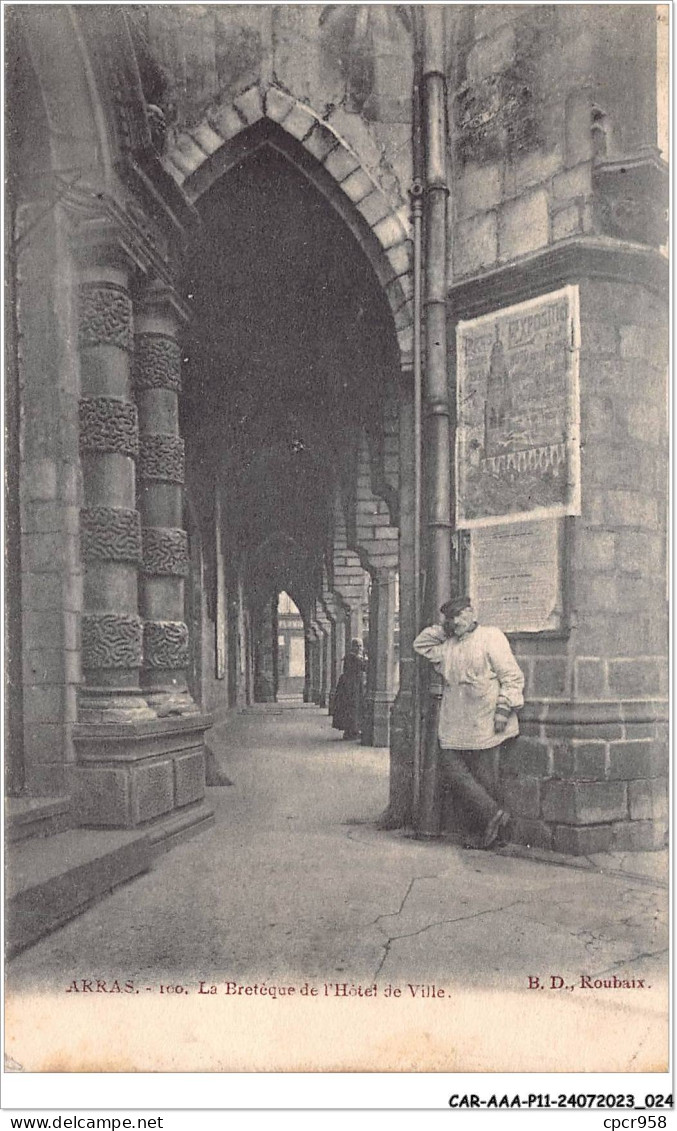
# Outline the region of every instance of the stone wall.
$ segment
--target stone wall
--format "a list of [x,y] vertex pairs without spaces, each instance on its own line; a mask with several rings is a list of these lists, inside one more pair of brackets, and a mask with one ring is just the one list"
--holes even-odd
[[517,838],[563,852],[588,853],[613,849],[643,849],[661,847],[666,833],[668,744],[667,723],[668,670],[667,569],[667,415],[666,411],[667,331],[662,298],[642,287],[594,279],[581,284],[581,390],[582,516],[568,525],[568,575],[571,630],[568,640],[517,642],[516,651],[527,678],[522,735],[504,757],[505,799],[517,816]]
[[655,107],[655,29],[652,10],[635,6],[493,5],[459,8],[452,22],[449,81],[450,154],[453,182],[450,213],[453,278],[476,274],[568,238],[594,230],[592,169],[594,158],[628,155],[656,142]]
[[149,6],[143,30],[153,54],[168,75],[171,125],[177,136],[195,129],[220,106],[235,119],[232,132],[221,118],[219,123],[227,138],[242,127],[242,113],[248,118],[247,91],[255,100],[257,83],[274,84],[311,108],[365,157],[371,173],[377,173],[388,193],[396,187],[404,200],[412,178],[410,132],[413,65],[412,36],[408,15],[404,9],[383,5],[363,9],[344,6],[300,5],[220,5],[203,7]]
[[[69,334],[69,327],[77,324],[74,303],[75,288],[68,276],[68,260],[62,217],[56,217],[22,243],[17,266],[18,363],[21,404],[20,445],[20,497],[22,577],[25,789],[40,795],[65,793],[67,768],[75,759],[70,729],[77,716],[77,688],[81,678],[79,621],[82,608],[82,572],[79,541],[79,509],[81,493],[78,447],[78,397],[79,373],[75,342]],[[21,217],[27,227],[37,204]],[[57,255],[62,260],[58,279],[54,265]]]
[[[469,318],[573,283],[579,285],[581,330],[580,367],[582,515],[566,519],[564,583],[568,628],[558,636],[515,637],[513,644],[527,680],[520,738],[506,746],[500,769],[504,799],[514,814],[516,840],[567,853],[659,847],[665,837],[667,808],[667,416],[666,412],[667,330],[659,261],[650,267],[651,252],[665,241],[665,173],[656,152],[655,10],[647,7],[486,5],[458,9],[451,20],[449,96],[451,190],[451,318]],[[599,235],[619,241],[604,263],[595,260]],[[450,376],[454,381],[454,333],[450,334]],[[623,247],[647,247],[633,259]]]
[[[355,519],[355,545],[366,554],[371,569],[398,569],[398,528],[393,523],[388,505],[385,500],[374,493],[373,484],[374,477],[371,453],[365,436],[363,436],[359,448],[356,475]],[[396,462],[391,452],[388,463],[391,474],[396,468]]]

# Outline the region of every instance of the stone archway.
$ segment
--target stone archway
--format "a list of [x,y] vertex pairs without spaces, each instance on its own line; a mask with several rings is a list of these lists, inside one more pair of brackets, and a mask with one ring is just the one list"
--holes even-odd
[[[194,329],[186,345],[187,439],[199,437],[201,450],[218,447],[231,455],[244,443],[250,445],[249,465],[253,468],[263,458],[259,446],[262,442],[271,456],[276,447],[287,453],[265,490],[278,498],[282,473],[296,448],[317,462],[318,471],[331,467],[336,456],[327,431],[337,427],[336,389],[322,401],[317,415],[315,378],[322,383],[321,361],[313,378],[303,385],[305,400],[295,399],[300,385],[292,383],[308,357],[281,379],[279,354],[255,341],[263,326],[269,339],[283,334],[288,347],[299,327],[297,319],[280,319],[271,309],[286,292],[274,263],[276,247],[298,248],[306,241],[316,257],[317,215],[322,213],[327,253],[334,239],[342,241],[342,252],[363,263],[359,280],[346,267],[339,278],[332,272],[337,262],[322,260],[322,280],[314,273],[320,261],[305,251],[295,270],[283,276],[298,305],[305,305],[303,286],[316,290],[340,284],[342,297],[360,291],[365,334],[378,340],[380,379],[392,386],[394,403],[404,348],[393,317],[394,288],[403,286],[399,276],[382,286],[392,267],[373,230],[323,166],[274,120],[262,118],[204,160],[182,184],[203,217],[204,235],[191,251],[186,290],[195,311]],[[358,541],[364,564],[382,569],[384,549],[397,565],[398,539],[387,508],[370,489],[374,480],[369,452],[359,442],[374,419],[354,390],[346,395],[361,405],[359,421],[352,408],[336,438],[347,465],[343,473],[332,470],[334,484],[354,477],[349,496],[362,517]],[[342,327],[333,342],[350,370],[348,339],[360,329],[350,321],[341,322],[339,310],[332,306],[321,309],[325,330],[333,323]],[[325,650],[332,619],[323,605],[319,570],[315,593],[318,605],[313,616]],[[213,444],[205,435],[205,417],[210,423],[231,410],[227,400],[239,405],[237,427],[213,424]],[[246,544],[252,533],[237,506],[226,521],[240,528],[232,533],[234,543]],[[333,672],[325,693],[329,697],[345,645],[332,637],[327,668]],[[216,477],[236,494],[242,482],[237,469],[237,458]],[[264,290],[252,289],[244,301],[239,292],[250,285],[238,264],[245,263]],[[263,213],[258,198],[266,181],[272,185]],[[279,235],[286,223],[299,226],[300,237]],[[323,510],[333,525],[333,498],[327,493]],[[382,400],[374,383],[370,404],[382,412]],[[254,497],[247,499],[247,514],[261,511]],[[280,386],[292,393],[293,406],[279,397]],[[263,507],[271,521],[285,509],[283,497],[273,516]],[[362,393],[369,382],[369,366],[363,372]],[[248,327],[245,340],[237,328],[241,320]],[[245,435],[254,420],[259,422],[248,440]],[[408,235],[398,246],[408,254]],[[336,548],[329,529],[325,545]],[[346,426],[353,439],[346,446]],[[250,266],[258,258],[263,269]],[[270,220],[272,208],[282,210]]]
[[[410,205],[393,186],[386,190],[360,151],[359,136],[350,141],[305,103],[294,98],[278,86],[257,83],[229,103],[208,110],[197,127],[179,134],[169,147],[165,159],[166,167],[193,205],[236,162],[266,143],[279,149],[304,172],[353,232],[375,271],[391,309],[397,338],[400,365],[404,370],[411,365],[413,316]],[[373,141],[365,134],[363,144],[373,151]]]

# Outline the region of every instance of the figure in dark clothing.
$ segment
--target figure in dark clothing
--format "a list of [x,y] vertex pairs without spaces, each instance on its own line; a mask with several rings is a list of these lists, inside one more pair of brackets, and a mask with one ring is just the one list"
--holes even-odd
[[343,739],[358,739],[361,733],[364,697],[364,675],[366,664],[362,650],[362,642],[358,639],[352,639],[349,653],[344,657],[343,672],[337,683],[334,699],[332,725],[335,729],[344,730]]

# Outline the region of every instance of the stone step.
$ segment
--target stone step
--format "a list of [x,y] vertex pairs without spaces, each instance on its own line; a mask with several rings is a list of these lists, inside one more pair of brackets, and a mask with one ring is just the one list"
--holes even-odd
[[215,822],[214,813],[203,800],[184,808],[154,824],[148,830],[148,836],[154,856],[168,851],[177,846],[187,839],[212,827]]
[[120,884],[149,869],[153,861],[154,850],[146,831],[105,831],[77,829],[56,834],[48,838],[32,838],[7,847],[6,860],[7,951],[9,955],[16,954],[84,910],[87,906]]
[[6,799],[5,824],[8,843],[14,843],[35,837],[41,838],[48,837],[65,831],[72,826],[69,797],[14,797]]
[[277,714],[283,711],[296,710],[326,710],[314,703],[306,703],[301,700],[291,698],[287,700],[283,698],[273,703],[261,703],[239,708],[239,714]]
[[120,830],[73,829],[48,837],[33,837],[8,845],[6,855],[7,954],[11,956],[31,945],[77,915],[121,884],[150,869],[158,856],[214,824],[213,811],[203,802],[198,802],[140,829]]

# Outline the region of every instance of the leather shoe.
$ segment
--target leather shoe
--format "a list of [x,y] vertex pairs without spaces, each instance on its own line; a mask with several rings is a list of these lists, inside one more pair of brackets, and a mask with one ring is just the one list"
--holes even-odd
[[498,839],[501,827],[507,815],[502,809],[498,809],[490,819],[485,829],[482,839],[481,845],[483,849],[487,849],[493,846]]

